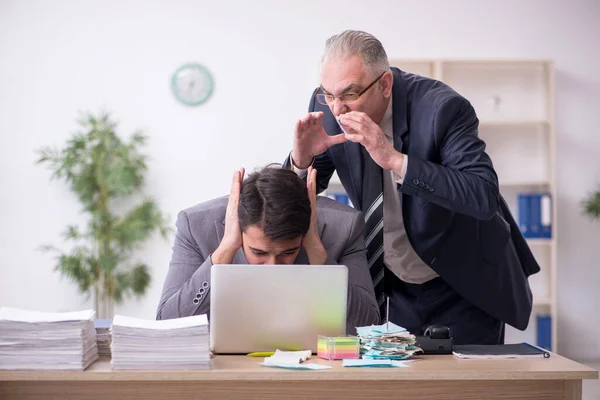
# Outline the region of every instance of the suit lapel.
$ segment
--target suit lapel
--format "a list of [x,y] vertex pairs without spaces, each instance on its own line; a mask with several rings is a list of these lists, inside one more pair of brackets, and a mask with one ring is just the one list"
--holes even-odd
[[[232,264],[248,264],[242,249],[241,247],[236,253],[232,261]],[[219,245],[220,244],[223,238],[225,226],[223,221],[219,222],[215,222],[216,233],[217,235]]]
[[393,142],[395,150],[402,153],[404,139],[408,132],[408,107],[406,85],[401,71],[396,68],[392,68],[392,72],[394,77],[392,94],[393,106]]

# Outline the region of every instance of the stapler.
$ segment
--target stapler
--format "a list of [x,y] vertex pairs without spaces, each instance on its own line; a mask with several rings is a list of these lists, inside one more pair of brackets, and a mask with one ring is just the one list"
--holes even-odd
[[436,324],[427,327],[423,336],[416,336],[416,345],[422,349],[425,355],[430,354],[452,354],[453,340],[450,334],[450,330],[447,326]]

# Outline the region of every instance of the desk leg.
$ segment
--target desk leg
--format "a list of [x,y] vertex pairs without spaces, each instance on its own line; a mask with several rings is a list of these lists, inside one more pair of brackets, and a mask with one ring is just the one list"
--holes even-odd
[[565,400],[582,400],[582,380],[565,380]]

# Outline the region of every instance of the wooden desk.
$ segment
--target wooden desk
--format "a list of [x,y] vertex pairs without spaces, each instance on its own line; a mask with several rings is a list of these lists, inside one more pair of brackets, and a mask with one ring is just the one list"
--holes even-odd
[[330,362],[313,357],[312,362],[332,365],[333,369],[317,371],[293,371],[258,366],[262,359],[243,356],[217,356],[213,361],[213,369],[204,371],[110,371],[109,360],[99,360],[84,372],[19,371],[0,371],[0,400],[50,399],[81,399],[85,400],[132,399],[159,399],[176,400],[237,398],[242,399],[396,399],[542,399],[582,399],[582,379],[598,379],[598,371],[554,354],[548,359],[492,360],[460,360],[452,356],[428,356],[409,364],[410,368],[341,368],[341,361]]

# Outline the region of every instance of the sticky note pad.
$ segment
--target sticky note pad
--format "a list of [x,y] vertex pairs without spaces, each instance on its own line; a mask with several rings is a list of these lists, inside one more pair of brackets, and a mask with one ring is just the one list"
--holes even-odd
[[343,359],[356,359],[360,358],[360,342],[358,337],[349,336],[333,337],[323,336],[319,335],[318,338],[317,355],[322,358],[330,360]]

